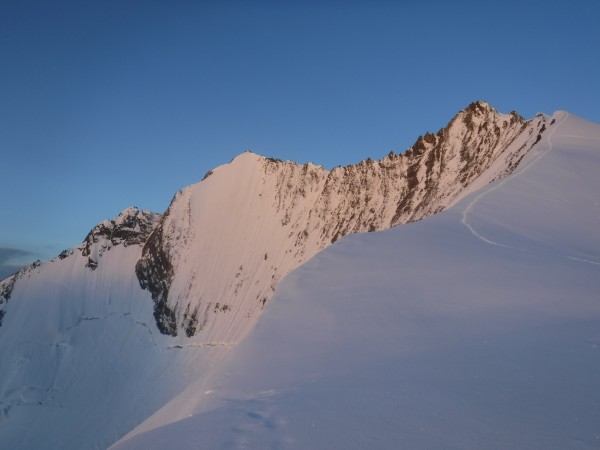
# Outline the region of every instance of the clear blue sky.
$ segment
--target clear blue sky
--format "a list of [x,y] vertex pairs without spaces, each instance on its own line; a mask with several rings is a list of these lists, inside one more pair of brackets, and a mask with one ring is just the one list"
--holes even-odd
[[201,179],[204,173],[247,149],[269,156],[301,162],[311,161],[329,167],[405,150],[420,134],[442,128],[457,111],[477,99],[484,99],[504,113],[515,109],[525,117],[562,108],[600,123],[600,26],[600,1],[503,1],[499,2],[405,1],[208,2],[195,1],[0,1],[0,146],[1,155],[0,268],[54,255],[77,244],[96,223],[132,205],[162,213],[177,190]]

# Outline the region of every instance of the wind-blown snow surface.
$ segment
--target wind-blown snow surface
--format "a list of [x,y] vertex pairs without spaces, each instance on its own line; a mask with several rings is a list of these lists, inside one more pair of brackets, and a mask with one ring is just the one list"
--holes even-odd
[[255,330],[202,387],[188,392],[185,403],[175,399],[164,413],[165,424],[174,411],[190,416],[169,425],[140,428],[115,446],[114,450],[226,448],[387,448],[586,449],[600,446],[600,127],[560,111],[552,117],[557,123],[513,175],[465,198],[449,210],[419,222],[381,232],[349,236],[325,250],[285,278]]

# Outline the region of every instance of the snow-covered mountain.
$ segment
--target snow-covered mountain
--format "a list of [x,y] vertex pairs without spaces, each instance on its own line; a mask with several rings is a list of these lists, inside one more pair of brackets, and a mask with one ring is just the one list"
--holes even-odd
[[112,449],[121,450],[268,448],[299,449],[557,449],[596,449],[600,447],[600,126],[559,111],[549,120],[557,122],[512,175],[471,194],[450,209],[425,220],[377,233],[353,235],[330,247],[285,278],[257,327],[200,389],[191,389],[165,407],[161,425],[156,413],[152,427],[140,427]]
[[[0,440],[13,448],[105,448],[154,413],[135,433],[173,422],[196,408],[198,399],[189,392],[199,392],[221,362],[252,329],[284,276],[343,236],[351,233],[383,230],[399,224],[416,221],[450,207],[469,194],[511,174],[524,159],[531,164],[537,151],[548,146],[550,135],[558,125],[557,118],[540,115],[526,121],[515,113],[501,115],[485,102],[477,102],[460,112],[439,133],[422,135],[403,155],[391,154],[378,161],[367,160],[355,165],[328,170],[316,165],[285,162],[247,152],[208,173],[202,182],[179,191],[164,215],[131,209],[95,227],[80,246],[64,252],[48,263],[36,263],[0,283]],[[471,216],[465,215],[463,227],[478,235]]]
[[451,205],[472,189],[509,173],[549,126],[543,116],[527,122],[515,113],[503,116],[483,102],[477,102],[461,112],[443,129],[435,135],[426,133],[403,155],[390,154],[379,161],[367,160],[355,165],[327,170],[319,166],[274,160],[247,152],[237,157],[229,164],[213,170],[202,182],[184,189],[177,194],[158,227],[145,246],[136,271],[142,287],[151,291],[155,304],[155,318],[161,332],[173,336],[185,333],[188,337],[196,336],[195,342],[222,344],[239,342],[253,324],[283,276],[324,248],[348,233],[381,230],[398,224],[421,219]]

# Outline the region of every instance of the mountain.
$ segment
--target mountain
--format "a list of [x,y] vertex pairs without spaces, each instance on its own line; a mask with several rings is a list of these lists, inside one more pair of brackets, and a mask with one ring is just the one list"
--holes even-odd
[[[448,210],[424,220],[376,233],[354,235],[323,251],[285,278],[257,326],[200,389],[190,389],[165,407],[162,427],[156,417],[152,429],[140,427],[111,449],[118,450],[269,448],[302,449],[363,448],[452,449],[597,449],[600,442],[600,230],[600,126],[559,111],[550,119],[556,123],[512,175],[470,194]],[[168,422],[179,412],[180,420]]]
[[438,212],[457,201],[481,174],[480,185],[509,173],[523,156],[539,139],[546,128],[546,119],[541,116],[527,122],[516,114],[501,115],[483,101],[471,105],[435,135],[426,133],[403,155],[390,154],[379,161],[367,160],[355,165],[328,170],[311,164],[300,165],[246,153],[235,158],[232,163],[210,172],[203,182],[184,189],[176,195],[158,227],[144,247],[143,256],[135,268],[142,287],[151,291],[155,305],[154,314],[160,332],[173,336],[184,333],[203,343],[238,343],[260,314],[282,277],[324,248],[349,233],[381,230]]
[[[95,227],[79,246],[46,263],[37,263],[0,282],[0,440],[12,448],[105,448],[154,413],[134,434],[173,422],[194,410],[199,400],[189,392],[198,392],[219,373],[222,363],[253,328],[284,276],[347,234],[382,230],[404,223],[417,221],[451,207],[473,192],[506,177],[541,148],[547,147],[558,120],[541,115],[526,121],[517,114],[500,114],[485,102],[476,102],[457,114],[442,131],[422,136],[402,155],[391,153],[380,161],[367,160],[355,165],[328,170],[312,164],[301,165],[247,153],[208,173],[202,181],[178,192],[164,215],[131,208]],[[462,227],[478,234],[467,214]]]

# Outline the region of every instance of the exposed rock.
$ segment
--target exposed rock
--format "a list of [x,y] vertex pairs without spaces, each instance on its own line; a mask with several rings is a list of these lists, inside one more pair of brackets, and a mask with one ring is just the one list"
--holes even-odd
[[[143,251],[143,255],[136,265],[136,274],[141,287],[150,291],[154,302],[154,316],[158,327],[161,333],[173,336],[177,336],[176,309],[168,306],[168,294],[171,282],[174,272],[171,262],[166,250],[166,246],[163,242],[163,227],[157,227],[145,244]],[[165,215],[170,214],[168,209]]]
[[160,216],[160,215],[145,210],[141,211],[134,207],[130,207],[121,212],[117,218],[110,220],[105,220],[93,228],[84,239],[83,244],[80,248],[83,256],[89,256],[92,245],[99,242],[103,238],[111,242],[112,245],[121,245],[125,246],[136,244],[140,245],[145,243],[147,239],[154,229]]
[[18,278],[17,275],[19,274],[15,274],[0,282],[0,327],[2,324],[2,320],[5,314],[5,307],[12,294],[15,284]]
[[[154,230],[160,220],[160,215],[149,211],[139,210],[134,207],[130,207],[121,212],[115,219],[109,220],[105,220],[93,228],[85,238],[83,242],[78,248],[83,256],[89,257],[85,266],[92,270],[96,269],[104,252],[109,250],[114,246],[121,245],[125,247],[132,245],[143,245]],[[69,255],[64,252],[59,255],[59,259],[63,259]]]

